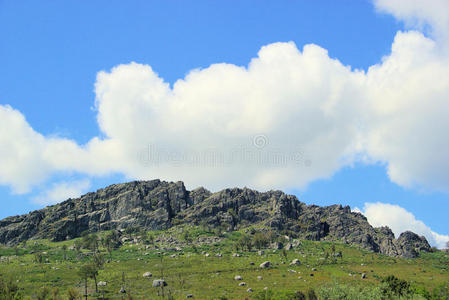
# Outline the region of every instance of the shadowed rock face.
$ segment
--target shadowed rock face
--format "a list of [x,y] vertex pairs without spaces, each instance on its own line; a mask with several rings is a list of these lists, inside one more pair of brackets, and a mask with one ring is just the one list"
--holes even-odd
[[128,183],[111,185],[94,193],[89,193],[78,199],[70,199],[59,204],[20,216],[9,217],[0,221],[0,243],[12,245],[30,239],[48,238],[54,241],[60,241],[77,237],[86,230],[93,232],[137,226],[150,230],[163,230],[177,224],[201,224],[215,227],[220,226],[230,230],[243,228],[257,223],[278,230],[294,231],[301,238],[318,241],[325,240],[339,241],[357,245],[368,250],[393,256],[416,257],[420,251],[429,251],[430,247],[426,239],[411,232],[405,232],[397,239],[388,227],[373,228],[362,214],[352,212],[348,206],[335,205],[326,207],[303,204],[295,196],[287,195],[280,191],[259,192],[245,188],[226,189],[213,194],[202,187],[188,192],[182,182],[166,182],[158,180],[151,181],[136,181]]

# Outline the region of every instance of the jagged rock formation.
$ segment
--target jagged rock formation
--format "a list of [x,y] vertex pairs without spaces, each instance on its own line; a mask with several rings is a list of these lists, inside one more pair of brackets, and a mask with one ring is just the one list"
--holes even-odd
[[138,226],[149,230],[164,229],[183,223],[224,227],[227,230],[233,230],[256,224],[278,230],[287,230],[302,238],[319,241],[324,240],[340,241],[356,245],[369,250],[393,256],[416,257],[420,251],[429,251],[430,247],[426,239],[411,232],[404,232],[397,240],[389,227],[373,228],[362,214],[352,212],[348,206],[335,205],[326,207],[303,204],[295,196],[287,195],[280,191],[259,192],[245,188],[226,189],[213,194],[202,187],[188,192],[182,182],[166,182],[158,180],[151,181],[136,181],[128,183],[111,185],[94,193],[89,193],[78,199],[70,199],[59,204],[32,212],[26,215],[10,217],[0,221],[0,244],[16,244],[24,240],[46,238],[56,241],[60,241],[77,237],[86,230],[93,232],[104,230],[121,229],[131,226]]

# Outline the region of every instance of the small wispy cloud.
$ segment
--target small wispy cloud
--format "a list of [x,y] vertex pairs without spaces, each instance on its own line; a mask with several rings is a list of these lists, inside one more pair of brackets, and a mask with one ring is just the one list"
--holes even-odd
[[44,205],[48,205],[55,204],[68,199],[69,198],[76,198],[80,196],[87,191],[91,184],[89,180],[85,179],[86,180],[82,180],[70,182],[62,182],[54,183],[51,188],[45,191],[37,196],[32,198],[33,202]]
[[428,241],[432,246],[436,246],[438,248],[445,248],[446,244],[449,240],[449,236],[436,233],[422,221],[417,219],[412,213],[400,206],[386,203],[377,202],[375,203],[365,203],[363,210],[356,207],[352,210],[355,212],[359,212],[365,215],[371,225],[375,227],[388,226],[394,233],[397,238],[402,232],[409,231],[415,232],[416,234],[425,236]]

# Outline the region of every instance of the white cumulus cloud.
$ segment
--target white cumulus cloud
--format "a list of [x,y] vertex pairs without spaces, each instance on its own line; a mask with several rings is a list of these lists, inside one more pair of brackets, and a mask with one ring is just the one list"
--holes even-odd
[[[246,67],[223,63],[193,70],[170,86],[150,66],[136,63],[119,65],[108,71],[99,71],[95,84],[97,119],[102,134],[82,146],[69,139],[45,136],[33,130],[21,113],[6,105],[0,105],[0,184],[8,185],[17,193],[24,193],[59,172],[74,172],[94,176],[117,172],[136,179],[162,178],[168,180],[184,180],[190,188],[201,185],[214,189],[237,185],[263,189],[304,187],[313,180],[330,176],[342,167],[361,159],[367,162],[384,162],[391,180],[403,186],[449,191],[449,141],[446,133],[449,129],[449,48],[444,34],[428,37],[417,31],[397,32],[389,55],[366,71],[355,70],[328,56],[327,50],[311,43],[299,50],[293,42],[264,45]],[[427,24],[439,32],[449,31],[444,25],[449,13],[444,2],[433,1],[431,7],[424,7],[420,1],[379,1],[375,2],[377,8],[404,20],[415,19]]]
[[66,200],[70,198],[76,198],[80,196],[87,191],[90,186],[90,181],[85,179],[85,180],[74,181],[70,182],[62,182],[54,183],[51,188],[47,190],[41,194],[37,196],[32,199],[35,203],[46,205],[50,205]]
[[[350,153],[356,133],[357,89],[363,73],[352,71],[337,61],[329,58],[326,50],[315,45],[306,45],[301,53],[293,43],[276,43],[263,47],[246,68],[228,64],[216,64],[202,70],[193,70],[183,79],[176,82],[172,89],[148,66],[133,63],[116,67],[109,72],[100,72],[97,77],[96,88],[99,125],[108,141],[119,147],[125,173],[133,177],[143,178],[160,177],[172,179],[182,178],[190,185],[203,184],[212,188],[220,188],[231,185],[247,185],[258,188],[302,186],[315,179],[329,176],[343,164],[343,158]],[[136,160],[136,153],[143,152],[143,161]],[[263,145],[253,144],[258,137],[262,139]],[[208,154],[213,155],[212,162],[207,160]],[[196,163],[189,161],[194,156]],[[145,152],[149,146],[151,151]]]
[[416,219],[414,215],[405,209],[397,205],[377,202],[378,203],[365,203],[363,211],[357,208],[353,210],[363,213],[367,218],[369,223],[374,227],[387,226],[391,228],[397,238],[402,232],[408,231],[416,232],[416,234],[425,236],[430,244],[439,248],[445,248],[446,244],[449,240],[449,236],[439,234],[431,230],[432,229],[421,221]]
[[449,127],[449,83],[446,79],[449,75],[449,52],[443,52],[439,45],[430,39],[417,32],[397,33],[392,49],[392,53],[380,64],[373,66],[367,72],[366,94],[368,98],[366,111],[365,126],[360,139],[363,143],[363,148],[371,159],[385,162],[388,166],[388,174],[393,181],[403,186],[411,187],[419,186],[448,192],[449,182],[449,159],[449,140],[445,137]]
[[421,29],[425,29],[425,27],[429,27],[433,34],[439,35],[443,35],[443,37],[447,37],[449,25],[449,1],[445,0],[374,0],[375,5],[378,10],[391,14],[398,19],[404,21],[409,27],[417,27]]
[[228,64],[216,64],[202,70],[193,70],[171,88],[149,66],[133,63],[117,66],[109,72],[99,72],[96,84],[96,106],[98,110],[98,123],[105,137],[92,139],[87,145],[78,145],[72,140],[45,137],[34,131],[19,112],[7,106],[2,107],[3,114],[21,120],[14,123],[5,118],[0,119],[5,128],[14,128],[18,134],[4,129],[4,143],[14,145],[18,135],[22,136],[18,148],[31,150],[27,157],[18,157],[15,150],[8,148],[0,159],[11,166],[17,174],[1,169],[0,180],[22,192],[57,171],[76,171],[92,175],[115,171],[124,173],[131,178],[145,179],[158,177],[173,180],[184,179],[189,186],[203,185],[216,189],[232,185],[247,185],[258,188],[300,187],[315,179],[330,176],[343,165],[351,154],[357,130],[358,97],[360,82],[364,80],[362,72],[354,71],[329,57],[326,50],[316,45],[308,45],[300,52],[292,42],[265,45],[246,68]]

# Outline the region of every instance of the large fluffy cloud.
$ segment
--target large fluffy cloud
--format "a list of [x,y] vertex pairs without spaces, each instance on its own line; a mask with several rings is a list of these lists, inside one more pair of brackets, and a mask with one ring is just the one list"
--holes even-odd
[[[176,82],[172,89],[148,66],[133,63],[116,67],[108,73],[100,72],[97,78],[96,88],[99,125],[107,139],[119,145],[126,161],[125,172],[131,176],[142,178],[150,177],[183,178],[189,184],[204,184],[213,188],[235,185],[247,185],[260,188],[301,186],[314,179],[328,176],[341,166],[345,155],[349,154],[356,134],[355,116],[358,109],[358,87],[364,75],[352,71],[335,60],[330,59],[324,49],[314,45],[307,45],[301,53],[293,43],[276,43],[261,48],[257,58],[252,60],[247,68],[226,64],[217,64],[202,70],[193,70],[183,79]],[[135,159],[138,152],[143,154],[140,161]]]
[[384,59],[383,63],[370,68],[367,74],[366,94],[368,95],[368,108],[366,112],[366,127],[363,131],[364,148],[372,159],[383,161],[387,163],[389,176],[395,182],[404,186],[421,186],[438,190],[448,191],[449,183],[449,141],[446,137],[446,133],[449,129],[449,83],[446,79],[449,75],[449,54],[441,49],[438,44],[417,32],[397,33],[390,56]]
[[449,107],[449,54],[445,34],[449,11],[444,9],[446,2],[436,2],[423,8],[420,1],[380,1],[375,2],[378,8],[406,21],[417,20],[434,28],[435,34],[428,37],[417,31],[399,32],[396,36],[390,54],[365,72],[352,69],[329,57],[326,50],[316,45],[306,45],[300,50],[292,43],[276,43],[264,46],[246,67],[229,64],[216,64],[204,69],[194,70],[171,86],[147,65],[132,63],[118,66],[109,71],[99,71],[95,85],[97,115],[102,137],[95,137],[85,145],[79,145],[74,141],[56,137],[46,137],[33,130],[21,113],[8,106],[0,106],[0,184],[11,186],[15,192],[22,193],[56,173],[75,172],[95,176],[117,171],[136,179],[159,178],[185,181],[189,186],[204,185],[212,189],[235,185],[265,189],[301,187],[318,178],[328,177],[343,166],[358,160],[386,163],[390,179],[403,186],[428,188],[447,191],[449,184],[449,142],[447,138]]
[[414,215],[398,205],[394,205],[385,203],[381,203],[365,203],[363,211],[356,209],[355,210],[363,213],[367,218],[370,224],[375,227],[384,226],[389,226],[397,237],[403,232],[409,230],[426,237],[430,244],[439,248],[445,248],[446,244],[449,240],[449,236],[445,235],[441,235],[433,231],[421,221],[416,219]]
[[[0,173],[1,182],[14,186],[19,191],[25,191],[28,186],[37,183],[53,172],[64,171],[77,171],[92,175],[102,174],[108,171],[122,172],[132,178],[147,178],[182,179],[192,186],[201,184],[213,189],[233,185],[247,185],[257,188],[276,188],[302,186],[314,179],[329,176],[352,156],[353,143],[357,133],[356,116],[359,109],[359,87],[364,78],[362,72],[354,72],[337,61],[329,58],[325,50],[315,45],[306,45],[301,53],[293,43],[275,43],[262,48],[257,58],[252,60],[247,68],[226,64],[218,64],[202,70],[193,70],[171,88],[148,66],[134,63],[117,66],[109,72],[99,72],[96,84],[96,106],[98,110],[98,123],[104,135],[103,139],[94,138],[87,145],[79,146],[70,140],[44,137],[32,130],[20,113],[9,107],[2,107],[2,113],[9,117],[0,119],[5,128],[15,128],[2,131],[3,143],[14,145],[17,135],[21,136],[17,148],[30,150],[29,156],[17,156],[17,149],[8,148],[0,159],[9,164],[16,175],[5,168]],[[8,118],[19,120],[12,123]]]

